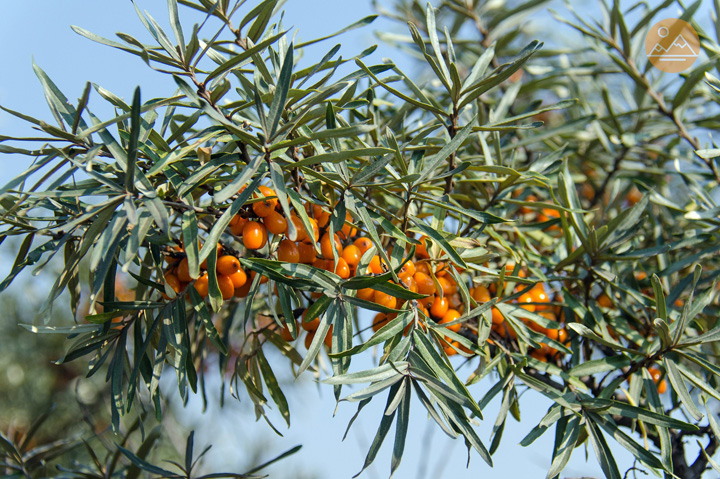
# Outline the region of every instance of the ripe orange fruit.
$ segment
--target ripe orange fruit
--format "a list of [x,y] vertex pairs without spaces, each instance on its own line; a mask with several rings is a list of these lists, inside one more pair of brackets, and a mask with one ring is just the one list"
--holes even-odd
[[335,268],[335,273],[343,279],[348,279],[350,276],[350,269],[347,263],[344,258],[339,258],[337,264]]
[[447,276],[437,277],[438,282],[444,295],[451,295],[457,292],[457,284]]
[[239,288],[245,285],[247,281],[247,276],[244,270],[240,269],[233,274],[229,275],[229,277],[233,284],[234,288]]
[[360,237],[355,240],[353,244],[357,247],[358,247],[361,253],[361,255],[363,254],[368,250],[373,247],[373,244],[371,239],[366,237]]
[[231,220],[230,227],[231,231],[233,235],[238,236],[242,236],[244,226],[248,221],[247,219],[240,216],[241,215],[237,215]]
[[208,284],[209,278],[207,273],[203,273],[194,283],[194,287],[200,296],[203,298],[207,297],[209,292],[209,286]]
[[234,274],[240,270],[241,266],[239,260],[235,256],[229,255],[225,255],[217,258],[216,271],[220,274],[230,276]]
[[298,244],[299,258],[299,262],[305,264],[312,264],[316,261],[317,257],[315,249],[313,245],[308,243],[300,242]]
[[371,288],[365,288],[357,290],[356,298],[367,301],[372,301],[374,296],[375,291]]
[[356,266],[359,264],[362,254],[359,248],[356,245],[352,244],[345,247],[342,252],[342,257],[346,262],[350,266]]
[[662,394],[666,392],[667,388],[667,384],[666,380],[661,380],[657,387],[657,389],[659,394]]
[[419,271],[415,273],[414,278],[418,289],[418,293],[428,295],[436,294],[436,287],[431,277],[424,273]]
[[287,220],[284,215],[274,210],[266,216],[262,218],[263,224],[269,232],[276,235],[280,234],[284,234],[287,230],[288,226]]
[[416,272],[421,272],[428,275],[430,274],[430,269],[428,265],[428,263],[423,261],[424,262],[415,262]]
[[409,277],[404,277],[400,278],[403,282],[407,289],[413,292],[417,293],[418,291],[418,287],[416,282],[413,276],[407,276]]
[[400,272],[399,271],[398,276],[403,277],[410,277],[414,275],[416,271],[416,267],[412,261],[408,261],[401,267]]
[[639,202],[642,198],[642,194],[636,186],[633,186],[626,196],[626,199],[631,206],[634,205]]
[[[441,324],[449,323],[456,320],[462,315],[456,310],[452,309],[448,309],[447,313],[446,313],[438,323]],[[449,326],[445,326],[449,329],[454,332],[458,332],[461,328],[461,324],[459,323]]]
[[337,234],[333,235],[332,241],[328,231],[322,237],[320,241],[321,250],[322,256],[328,259],[333,259],[333,248],[338,255],[341,255],[342,247],[340,241]]
[[605,294],[601,294],[597,299],[597,302],[599,306],[607,308],[611,308],[613,307],[613,303],[609,296]]
[[491,296],[489,290],[485,286],[479,285],[473,290],[472,296],[474,300],[481,304],[491,300]]
[[535,305],[531,304],[525,304],[534,302],[532,295],[528,292],[523,294],[518,298],[518,302],[521,306],[520,307],[528,311],[533,312],[535,311]]
[[[166,272],[164,276],[165,281],[175,293],[179,293],[182,289],[182,285],[180,281],[176,275],[170,272]],[[171,299],[164,293],[161,295],[167,300]]]
[[[287,325],[284,325],[280,330],[281,337],[286,341],[289,342],[293,341],[297,338],[293,338],[292,334],[290,330]],[[297,330],[299,327],[299,323],[296,319],[295,322],[296,325],[295,329]]]
[[226,300],[230,298],[234,295],[234,286],[232,281],[229,276],[220,273],[217,277],[218,285],[223,299]]
[[[264,217],[269,215],[276,208],[278,201],[275,191],[268,187],[263,185],[262,185],[257,188],[262,195],[254,194],[254,198],[263,197],[265,198],[260,201],[252,204],[253,212],[259,217]],[[268,197],[273,197],[275,198],[268,199]]]
[[307,331],[314,331],[318,328],[320,320],[318,315],[308,321],[307,314],[307,309],[303,313],[302,318],[301,327]]
[[[250,289],[252,285],[252,275],[250,279],[251,280],[246,280],[244,284],[240,287],[236,287],[234,292],[234,296],[242,298],[246,298],[249,293]],[[236,273],[236,275],[238,274],[240,273]]]
[[327,226],[329,222],[331,217],[330,213],[322,209],[322,207],[318,205],[313,205],[312,209],[314,218],[317,222],[319,227],[323,228]]
[[[303,225],[302,220],[294,214],[291,216],[291,220],[295,227],[297,235],[296,237],[296,241],[304,241],[307,237],[307,232]],[[289,237],[289,224],[288,229],[285,234]]]
[[491,310],[491,321],[493,325],[501,325],[504,321],[504,317],[498,308],[493,307]]
[[246,248],[252,250],[256,250],[264,247],[267,242],[267,231],[263,225],[255,221],[249,221],[244,225],[243,232],[243,243]]
[[397,298],[381,291],[375,290],[373,297],[373,301],[377,304],[393,309],[397,306]]
[[[164,258],[168,265],[176,264],[182,260],[180,259],[182,258],[169,255],[165,255]],[[176,245],[171,248],[171,253],[183,253],[184,249],[180,246]]]
[[429,259],[431,257],[430,256],[427,250],[427,246],[426,243],[427,237],[423,235],[419,240],[421,245],[417,245],[415,250],[415,254],[417,258],[425,259]]
[[648,368],[648,372],[649,372],[653,380],[656,384],[658,384],[662,377],[662,373],[660,369],[654,366],[652,366]]
[[280,243],[277,250],[277,259],[280,261],[292,263],[296,263],[300,262],[300,251],[298,245],[294,242],[288,239],[283,239]]
[[369,268],[372,273],[375,274],[381,274],[385,272],[385,269],[383,268],[384,262],[380,259],[379,255],[374,255],[371,260],[369,264]]
[[189,264],[187,258],[183,258],[180,262],[177,267],[177,271],[176,271],[178,279],[183,282],[189,282],[193,279],[189,273]]
[[441,297],[437,296],[434,300],[430,309],[430,313],[435,319],[439,319],[444,317],[447,313],[449,309],[449,303],[447,297]]
[[320,235],[320,231],[317,223],[314,218],[309,218],[309,221],[313,229],[313,234],[306,230],[306,237],[302,241],[309,242],[318,242]]
[[[268,282],[268,277],[263,275],[262,275],[260,279],[260,284],[264,284]],[[250,273],[250,281],[251,283],[254,279],[257,273],[253,270],[251,270]]]
[[352,221],[352,217],[349,212],[346,212],[345,223],[338,234],[342,239],[347,239],[353,236],[357,233],[357,229],[353,227],[351,223]]

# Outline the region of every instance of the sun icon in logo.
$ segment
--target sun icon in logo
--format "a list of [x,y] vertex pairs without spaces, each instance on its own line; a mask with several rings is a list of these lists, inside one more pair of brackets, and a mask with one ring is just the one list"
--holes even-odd
[[697,59],[699,52],[699,38],[693,27],[685,21],[678,19],[666,19],[659,22],[652,27],[646,38],[646,52],[651,63],[660,70],[671,73],[681,72],[689,68]]

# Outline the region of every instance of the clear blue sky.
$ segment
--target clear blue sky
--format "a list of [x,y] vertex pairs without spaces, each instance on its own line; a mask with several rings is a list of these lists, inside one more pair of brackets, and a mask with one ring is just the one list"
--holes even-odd
[[[110,39],[119,30],[151,43],[129,1],[58,0],[35,0],[31,2],[5,2],[0,17],[0,63],[3,73],[0,79],[0,104],[47,121],[52,120],[31,65],[33,57],[73,102],[80,96],[86,81],[94,82],[129,101],[136,84],[141,86],[144,99],[168,94],[175,89],[171,78],[148,69],[138,58],[86,40],[70,30],[70,25],[78,25]],[[308,373],[299,382],[297,389],[290,391],[293,426],[282,439],[275,437],[264,422],[255,423],[246,398],[239,407],[228,396],[226,409],[220,410],[212,403],[209,414],[201,417],[197,397],[180,416],[183,423],[198,430],[196,444],[215,443],[207,461],[213,465],[208,469],[216,470],[243,462],[247,444],[268,440],[265,458],[301,443],[305,450],[283,464],[291,470],[313,472],[323,478],[348,478],[359,471],[378,424],[385,399],[380,397],[364,410],[344,443],[339,443],[348,421],[356,409],[356,404],[340,403],[336,417],[332,417],[335,407],[331,387],[315,387]],[[544,477],[550,462],[553,431],[530,447],[522,448],[517,444],[537,422],[549,405],[549,401],[531,392],[521,398],[523,421],[520,425],[509,418],[502,444],[494,459],[497,466],[491,470],[473,453],[470,469],[465,469],[465,448],[463,442],[450,440],[428,420],[417,402],[412,403],[413,415],[403,463],[395,478],[421,477],[419,472],[425,466],[425,478],[451,477],[455,479],[486,477]],[[295,26],[303,40],[318,37],[372,13],[369,0],[290,0],[286,6],[285,24]],[[347,58],[376,42],[373,31],[399,28],[394,24],[380,21],[361,31],[355,31],[308,52],[316,60],[336,42],[343,42],[343,55]],[[586,465],[583,450],[577,450],[564,477],[603,476],[592,452]],[[363,475],[367,478],[384,478],[388,475],[392,440],[392,431],[374,466]],[[29,135],[28,126],[0,111],[0,135]],[[24,165],[0,155],[0,184],[19,173]],[[165,26],[168,22],[164,1],[145,1],[137,2]],[[497,398],[487,409],[486,416],[479,429],[480,435],[487,445],[498,406]],[[103,119],[113,112],[95,95],[89,107]],[[485,381],[472,387],[471,391],[478,399],[491,384]],[[631,465],[628,453],[619,450],[618,459],[622,471]],[[367,354],[364,361],[354,361],[353,369],[373,366]],[[373,57],[376,62],[392,53],[384,47]],[[279,370],[287,365],[283,358],[275,358],[274,363]],[[461,373],[461,378],[467,377],[473,369],[466,366]],[[276,416],[275,424],[281,427],[281,420]],[[289,477],[279,472],[275,477]],[[168,384],[167,392],[174,392]]]

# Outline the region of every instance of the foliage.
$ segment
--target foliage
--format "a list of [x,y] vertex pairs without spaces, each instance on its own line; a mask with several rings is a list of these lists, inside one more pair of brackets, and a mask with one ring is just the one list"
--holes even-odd
[[[663,76],[648,66],[640,45],[660,9],[601,3],[604,22],[588,23],[578,13],[556,18],[580,32],[574,48],[549,48],[523,35],[522,22],[548,2],[511,3],[447,0],[436,6],[400,0],[385,15],[408,22],[409,36],[387,35],[387,39],[427,64],[427,78],[412,78],[391,62],[371,64],[372,47],[348,60],[338,56],[338,45],[310,67],[297,66],[302,48],[328,38],[294,43],[280,16],[282,1],[245,2],[168,0],[171,34],[147,13],[137,12],[155,43],[151,46],[123,33],[118,43],[74,26],[81,36],[137,56],[154,70],[172,76],[179,90],[143,103],[139,87],[130,103],[91,83],[73,105],[40,67],[34,65],[56,125],[1,107],[43,132],[41,137],[9,138],[0,151],[35,158],[28,171],[1,188],[3,239],[23,238],[17,257],[1,291],[27,266],[39,271],[62,251],[63,267],[30,331],[69,335],[64,363],[90,355],[89,374],[107,368],[114,430],[146,395],[162,417],[159,377],[167,365],[176,372],[179,397],[204,391],[204,362],[217,353],[236,396],[250,397],[260,418],[271,401],[290,424],[288,402],[266,353],[272,347],[288,358],[295,375],[312,373],[334,388],[335,398],[359,402],[358,413],[370,400],[386,397],[387,405],[362,470],[372,463],[392,424],[396,425],[390,473],[399,466],[403,453],[413,395],[446,434],[461,439],[490,466],[509,414],[520,419],[520,393],[529,387],[554,403],[523,441],[526,446],[556,426],[549,478],[558,477],[578,444],[592,447],[607,478],[623,478],[606,439],[610,436],[645,468],[668,477],[702,477],[718,447],[718,426],[708,402],[720,398],[715,360],[718,329],[718,148],[705,148],[695,136],[702,129],[714,130],[720,82],[708,72],[716,66],[720,27],[710,36],[693,21],[708,59],[682,76]],[[68,290],[75,314],[83,281],[89,283],[88,313],[70,328],[48,324],[55,300]],[[479,438],[473,423],[483,420],[483,408],[499,396],[502,405],[488,445]],[[87,109],[92,94],[114,105],[118,115],[102,121]],[[202,12],[207,18],[188,33],[179,23],[179,5]],[[380,349],[379,365],[371,370],[352,370],[353,357]],[[692,462],[685,455],[688,438],[697,438],[701,451]],[[455,368],[465,361],[475,367],[469,378],[459,378]],[[472,385],[489,376],[495,381],[488,391],[476,391]],[[691,20],[701,6],[699,1],[684,9],[683,19]],[[132,460],[137,467],[170,477],[172,473]],[[327,378],[320,366],[326,355],[333,370]],[[116,281],[134,281],[121,296]],[[337,32],[371,23],[371,16]]]

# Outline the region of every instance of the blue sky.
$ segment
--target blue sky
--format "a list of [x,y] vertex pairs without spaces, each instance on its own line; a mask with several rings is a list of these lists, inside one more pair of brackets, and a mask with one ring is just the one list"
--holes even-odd
[[[137,84],[141,86],[144,100],[168,94],[175,89],[171,78],[148,69],[138,58],[89,41],[72,32],[69,25],[77,25],[109,38],[120,30],[150,42],[129,1],[58,0],[35,0],[31,2],[5,2],[0,19],[0,62],[3,72],[0,82],[0,104],[47,121],[52,120],[31,65],[33,58],[73,101],[80,96],[87,81],[96,83],[129,101]],[[307,373],[290,393],[293,428],[266,448],[266,458],[300,443],[306,447],[302,453],[285,462],[284,467],[314,472],[321,478],[347,478],[359,471],[380,419],[384,398],[378,398],[364,410],[344,444],[340,442],[348,421],[357,408],[355,404],[341,403],[333,419],[335,406],[330,386],[317,387]],[[523,419],[521,425],[509,418],[502,445],[494,458],[497,466],[491,471],[475,453],[469,469],[465,469],[465,448],[463,442],[449,440],[437,427],[428,428],[429,421],[417,402],[413,402],[411,426],[403,464],[395,477],[421,477],[418,471],[425,467],[427,477],[476,478],[483,475],[494,477],[543,477],[549,466],[553,433],[549,433],[527,449],[517,444],[544,414],[550,402],[529,391],[521,400]],[[263,422],[255,423],[246,398],[239,407],[227,396],[228,406],[222,410],[212,403],[208,415],[201,416],[196,397],[184,412],[179,412],[181,423],[198,429],[197,444],[215,443],[207,461],[213,470],[242,462],[245,441],[273,440],[273,434]],[[303,39],[316,38],[374,12],[366,0],[290,0],[286,5],[285,26],[295,26]],[[396,24],[379,21],[368,28],[348,34],[307,52],[308,57],[317,59],[336,42],[344,43],[343,54],[348,57],[378,42],[372,32],[399,28]],[[577,450],[565,475],[569,476],[602,476],[593,453],[589,451],[590,462],[584,464],[584,451]],[[388,476],[392,439],[391,435],[376,462],[362,477],[383,478]],[[31,132],[26,125],[0,111],[0,135],[23,135]],[[479,427],[480,436],[487,444],[499,404],[497,399],[488,407],[485,420]],[[138,5],[149,12],[164,25],[168,23],[165,2],[139,1]],[[22,171],[24,164],[0,157],[1,182]],[[113,112],[95,95],[89,106],[100,118],[107,118]],[[477,398],[491,385],[487,380],[470,388]],[[619,452],[618,461],[623,470],[632,465],[627,453]],[[371,367],[373,358],[366,354],[365,360],[354,363],[354,368]],[[382,47],[374,57],[375,63],[392,52]],[[279,356],[273,363],[281,370],[288,363]],[[459,377],[466,378],[473,369],[466,366]],[[277,416],[274,424],[282,425]],[[172,385],[165,389],[172,394]]]

